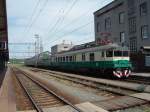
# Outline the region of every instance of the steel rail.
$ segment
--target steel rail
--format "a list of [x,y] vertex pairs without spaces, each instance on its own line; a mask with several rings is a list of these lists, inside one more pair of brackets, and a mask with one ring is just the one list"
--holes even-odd
[[[33,97],[32,99],[32,94],[31,96],[27,89],[21,81],[17,74],[15,74],[16,77],[19,82],[24,90],[28,96],[30,100],[35,108],[37,112],[43,112],[43,109],[42,111],[41,107],[38,106],[35,101]],[[14,73],[15,73],[15,72],[14,71]]]
[[[39,69],[37,69],[38,71],[43,72],[50,73],[48,74],[47,75],[61,79],[66,80],[67,80],[77,83],[87,86],[94,87],[92,88],[97,88],[101,90],[107,91],[118,95],[131,95],[127,93],[130,92],[138,93],[137,92],[137,90],[134,90],[127,88],[120,87],[108,84],[105,84],[101,83],[86,79],[84,79],[76,77],[63,75],[63,76],[58,73],[53,72],[51,71],[47,71]],[[91,82],[93,84],[88,85],[90,84],[87,82]],[[99,84],[103,86],[105,87],[98,86]],[[128,92],[125,92],[126,91],[127,91],[129,91]]]
[[[36,68],[37,71],[38,69],[38,72],[42,72],[51,73],[46,75],[50,75],[50,76],[58,78],[67,80],[72,81],[76,83],[78,83],[89,86],[89,85],[87,84],[89,83],[84,83],[83,80],[79,81],[75,80],[76,79],[80,79],[80,78],[69,76],[62,75],[66,77],[62,77],[59,73],[55,73],[50,71],[47,71],[39,69]],[[129,108],[131,107],[138,106],[146,104],[149,104],[150,101],[148,100],[144,100],[144,99],[133,96],[129,96],[131,95],[124,93],[120,92],[122,93],[115,91],[114,91],[110,89],[105,89],[100,87],[100,89],[105,90],[109,92],[114,93],[119,95],[123,95],[135,98],[145,101],[147,102],[140,104],[138,104],[133,106],[129,106]],[[119,88],[121,89],[125,89],[126,91],[128,90],[131,91],[129,90],[134,91],[136,92],[136,90],[129,89],[125,88]],[[109,110],[111,111],[115,111],[118,109],[111,109],[113,110]],[[97,86],[91,85],[90,84],[91,87],[95,87]],[[125,108],[121,108],[123,109],[127,109],[128,107],[123,107]],[[87,81],[90,81],[88,80],[84,79]],[[114,87],[116,86],[111,86]],[[54,75],[51,75],[52,74]]]
[[[58,95],[47,87],[45,85],[34,79],[30,76],[29,77],[28,73],[25,72],[17,68],[16,69],[18,70],[23,74],[30,79],[35,83],[37,84],[44,89],[55,96],[62,101],[74,109],[78,112],[85,112],[83,111],[73,104],[64,98]],[[39,112],[41,112],[40,110]]]
[[137,77],[132,77],[130,78],[123,81],[125,81],[129,82],[138,83],[146,85],[150,85],[149,78],[141,78],[141,79]]

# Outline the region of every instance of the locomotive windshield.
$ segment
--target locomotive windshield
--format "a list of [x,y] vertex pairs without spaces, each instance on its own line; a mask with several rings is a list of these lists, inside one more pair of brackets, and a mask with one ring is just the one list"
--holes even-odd
[[107,51],[106,53],[106,57],[113,57],[113,51]]
[[125,57],[128,57],[129,56],[129,52],[127,51],[114,51],[114,57],[123,57],[121,56]]
[[116,50],[118,51],[106,51],[106,57],[128,57],[129,55],[129,51],[122,51]]
[[121,57],[122,55],[122,51],[114,51],[114,57]]

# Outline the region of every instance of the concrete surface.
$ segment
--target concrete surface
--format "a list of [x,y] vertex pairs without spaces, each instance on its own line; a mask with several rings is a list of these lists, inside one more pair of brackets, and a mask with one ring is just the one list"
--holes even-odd
[[13,88],[11,77],[11,73],[9,68],[8,68],[5,76],[1,87],[0,90],[0,112],[16,112],[16,106],[15,97],[14,93]]

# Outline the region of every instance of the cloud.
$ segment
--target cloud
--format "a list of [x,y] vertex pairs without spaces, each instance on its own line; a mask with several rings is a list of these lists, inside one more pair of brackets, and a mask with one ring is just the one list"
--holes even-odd
[[[48,1],[45,6],[44,4],[46,0],[41,0],[34,13],[33,17],[31,20],[31,16],[38,1],[39,0],[7,0],[8,21],[9,29],[9,42],[13,43],[18,42],[22,43],[27,42],[35,42],[34,35],[38,33],[41,37],[43,41],[44,45],[44,50],[49,50],[52,45],[57,44],[65,40],[71,41],[75,44],[79,44],[94,40],[94,23],[93,21],[90,25],[88,25],[84,28],[82,28],[75,32],[69,34],[69,32],[93,20],[94,21],[94,19],[93,12],[99,9],[105,5],[112,1],[113,0],[78,0],[78,2],[71,8],[71,7],[75,0],[48,0]],[[62,36],[68,33],[68,35],[65,36],[57,40],[56,41],[57,38]],[[85,42],[84,38],[89,38]],[[32,27],[28,27],[31,25],[32,23]],[[59,22],[57,21],[60,20]]]

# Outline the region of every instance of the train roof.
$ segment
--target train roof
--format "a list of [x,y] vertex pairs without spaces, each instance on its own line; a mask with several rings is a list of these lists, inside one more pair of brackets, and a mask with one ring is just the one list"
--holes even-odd
[[118,44],[107,44],[109,45],[99,46],[95,46],[87,48],[76,50],[71,50],[63,52],[61,52],[55,55],[60,55],[64,54],[66,55],[69,54],[67,55],[74,53],[87,52],[92,52],[106,50],[124,50],[128,51],[129,50],[128,47],[119,46]]
[[37,56],[41,57],[39,58],[49,58],[47,57],[51,55],[52,54],[48,51],[44,51],[46,52],[43,52],[30,58],[25,59],[28,60],[30,60],[38,57]]

